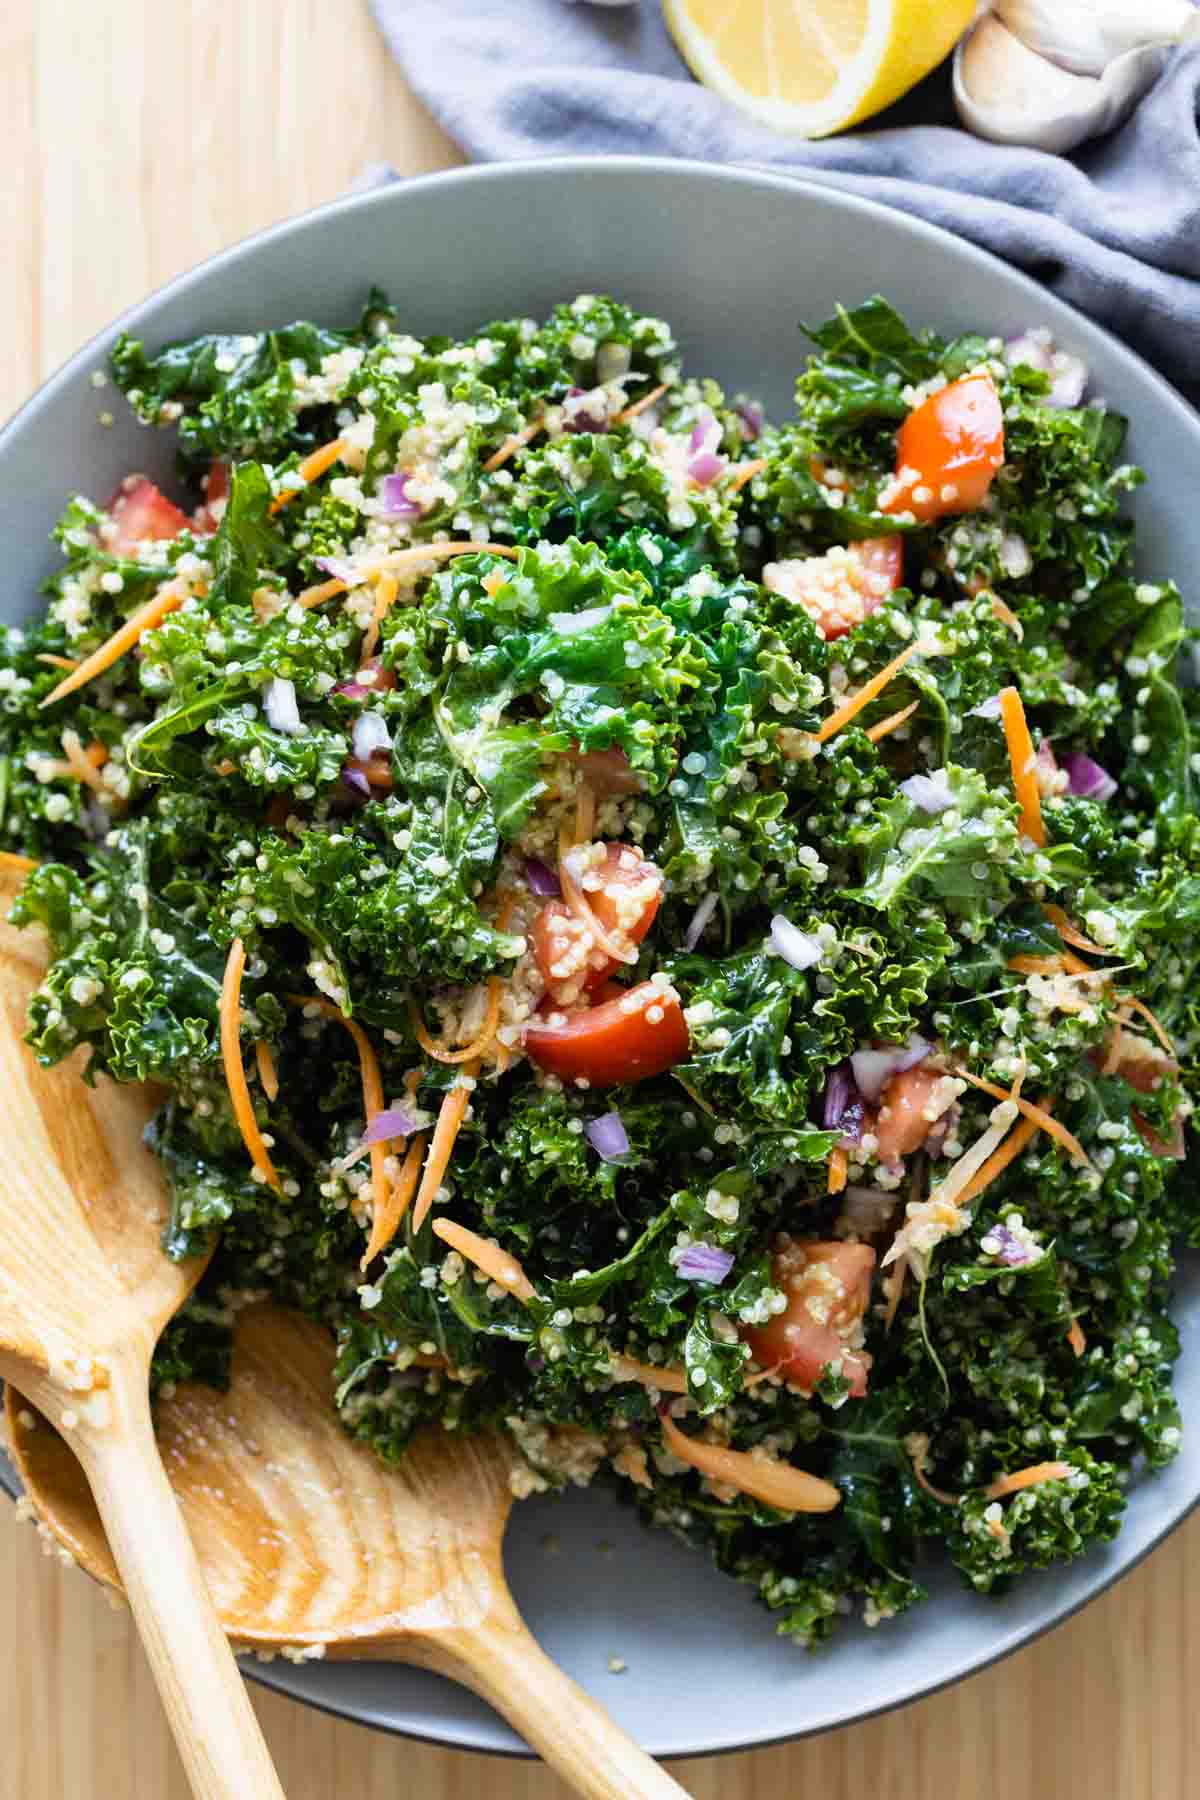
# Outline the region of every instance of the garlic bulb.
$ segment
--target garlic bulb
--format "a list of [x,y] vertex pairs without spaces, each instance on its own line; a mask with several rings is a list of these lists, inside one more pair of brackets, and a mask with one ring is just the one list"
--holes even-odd
[[1186,0],[993,0],[993,12],[1003,25],[1030,50],[1074,74],[1100,76],[1114,60],[1132,50],[1178,42],[1196,18],[1195,8]]
[[[1001,143],[1025,145],[1062,154],[1120,124],[1155,79],[1162,65],[1158,47],[1152,45],[1131,49],[1109,61],[1099,77],[1072,73],[1030,48],[994,16],[987,13],[959,45],[954,56],[953,87],[958,116],[976,135]],[[1200,20],[1188,7],[1192,22]]]

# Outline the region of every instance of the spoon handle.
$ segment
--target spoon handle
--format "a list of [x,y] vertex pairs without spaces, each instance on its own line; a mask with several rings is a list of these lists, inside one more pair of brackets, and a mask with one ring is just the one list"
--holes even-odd
[[502,1715],[579,1796],[594,1800],[687,1800],[687,1792],[542,1650],[515,1609],[500,1604],[474,1629],[455,1633],[453,1650],[443,1641],[428,1664],[464,1683]]
[[102,1429],[83,1422],[69,1437],[84,1466],[187,1775],[197,1800],[284,1800],[284,1795],[231,1649],[219,1623],[190,1538],[160,1458],[153,1431],[144,1369],[115,1358],[108,1392],[112,1418]]

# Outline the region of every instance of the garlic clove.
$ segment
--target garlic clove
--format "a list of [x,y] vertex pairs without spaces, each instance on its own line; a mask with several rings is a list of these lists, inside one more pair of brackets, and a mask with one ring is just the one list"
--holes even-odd
[[1001,23],[1031,51],[1073,73],[1100,76],[1113,61],[1132,50],[1178,42],[1197,17],[1190,0],[1130,0],[993,0],[992,10]]
[[1163,63],[1158,46],[1131,50],[1111,61],[1100,78],[1071,74],[1028,48],[993,15],[986,14],[956,49],[953,68],[953,92],[960,119],[977,135],[1001,143],[1024,145],[1062,154],[1120,124],[1155,79]]

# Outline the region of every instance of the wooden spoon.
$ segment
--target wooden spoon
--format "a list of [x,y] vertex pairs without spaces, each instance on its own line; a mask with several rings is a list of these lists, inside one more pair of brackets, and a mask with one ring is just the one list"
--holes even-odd
[[[282,1793],[243,1682],[218,1621],[156,1446],[149,1408],[147,1371],[157,1337],[198,1280],[204,1261],[172,1264],[159,1248],[166,1202],[159,1168],[142,1143],[142,1130],[155,1103],[146,1090],[99,1081],[94,1089],[83,1084],[78,1055],[54,1071],[42,1070],[23,1041],[28,996],[45,971],[36,938],[0,923],[0,1236],[0,1378],[18,1383],[63,1435],[82,1464],[111,1544],[175,1738],[195,1793],[202,1800],[282,1800]],[[0,920],[10,896],[0,888]]]
[[[413,1662],[466,1684],[503,1715],[576,1791],[592,1800],[665,1800],[685,1794],[537,1645],[516,1609],[502,1570],[501,1542],[513,1499],[508,1479],[514,1455],[499,1436],[421,1432],[394,1468],[345,1432],[331,1404],[333,1345],[328,1335],[299,1314],[260,1304],[238,1315],[230,1389],[225,1395],[198,1384],[182,1385],[156,1409],[161,1452],[225,1628],[237,1644],[261,1652]],[[114,1587],[120,1580],[97,1513],[71,1450],[9,1390],[7,1403],[15,1460],[37,1512],[89,1573]]]

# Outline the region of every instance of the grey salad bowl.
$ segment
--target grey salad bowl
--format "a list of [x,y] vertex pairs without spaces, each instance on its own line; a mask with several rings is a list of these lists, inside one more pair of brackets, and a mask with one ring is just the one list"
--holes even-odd
[[[1007,335],[1041,322],[1092,367],[1092,390],[1132,418],[1130,453],[1150,474],[1136,501],[1148,576],[1189,579],[1200,564],[1200,420],[1164,382],[1114,340],[987,254],[902,214],[782,177],[665,160],[614,158],[486,167],[423,178],[332,205],[247,241],[165,287],[78,353],[0,434],[0,542],[4,547],[3,618],[29,614],[55,555],[47,537],[65,496],[76,489],[102,500],[128,470],[144,469],[172,489],[170,437],[145,429],[89,381],[121,326],[154,344],[211,329],[246,330],[308,316],[333,324],[355,316],[372,281],[386,287],[413,333],[465,330],[493,316],[539,312],[581,291],[609,291],[674,323],[690,365],[785,410],[805,345],[798,326],[881,289],[916,322]],[[523,1503],[509,1528],[508,1559],[514,1593],[543,1645],[656,1755],[701,1755],[816,1732],[913,1699],[1010,1653],[1087,1602],[1145,1555],[1200,1498],[1200,1335],[1200,1266],[1182,1266],[1173,1307],[1184,1338],[1178,1385],[1186,1429],[1182,1453],[1167,1470],[1137,1485],[1119,1540],[1069,1567],[1027,1578],[1012,1595],[992,1600],[967,1593],[949,1570],[929,1569],[929,1605],[873,1632],[851,1621],[828,1651],[810,1657],[780,1639],[749,1594],[597,1492]],[[374,1726],[479,1751],[519,1752],[519,1741],[481,1702],[434,1676],[392,1665],[274,1665],[253,1670],[262,1680],[307,1702]],[[612,1655],[628,1664],[620,1679],[607,1672]]]

